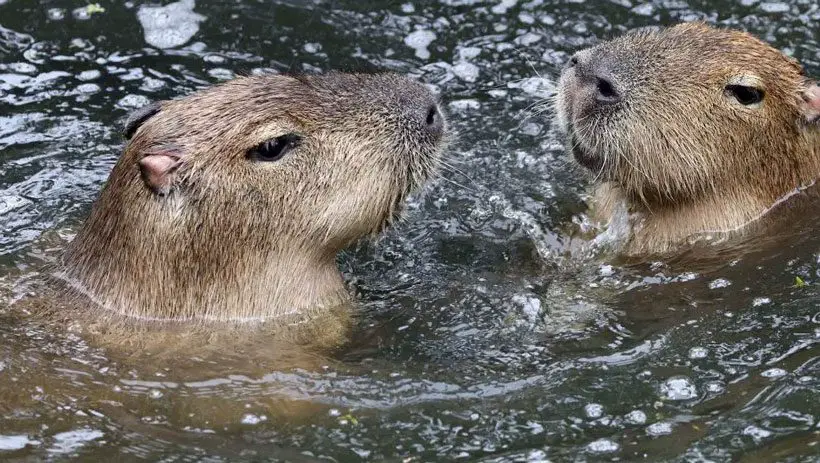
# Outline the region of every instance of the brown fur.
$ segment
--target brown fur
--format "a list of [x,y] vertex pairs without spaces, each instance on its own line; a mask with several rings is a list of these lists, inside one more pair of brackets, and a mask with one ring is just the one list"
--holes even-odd
[[[594,214],[607,222],[618,204],[625,203],[631,215],[632,234],[620,251],[626,255],[664,254],[674,250],[690,238],[702,234],[732,234],[744,232],[774,204],[797,188],[812,182],[820,173],[820,131],[816,122],[818,98],[815,87],[798,63],[748,33],[710,27],[699,23],[686,23],[659,31],[637,31],[575,54],[576,66],[569,66],[562,74],[557,102],[558,122],[568,134],[567,147],[602,182],[594,197]],[[623,99],[618,105],[595,106],[589,88],[577,76],[581,66],[587,66],[611,80]],[[730,97],[725,87],[738,81],[766,91],[761,105],[745,106]]]
[[[349,301],[335,262],[337,252],[363,236],[377,233],[393,219],[407,194],[433,174],[438,162],[443,137],[425,130],[425,114],[437,104],[430,92],[420,84],[393,74],[363,75],[335,73],[304,77],[272,76],[240,78],[178,100],[162,102],[158,113],[128,123],[133,136],[115,166],[90,215],[63,257],[61,277],[83,297],[83,302],[103,308],[96,316],[152,321],[241,322],[310,317]],[[141,176],[139,162],[150,154],[168,152],[180,157],[181,165],[171,176],[163,197],[149,187],[152,179]],[[255,162],[245,157],[248,150],[265,141],[291,132],[303,136],[301,145],[277,162]]]

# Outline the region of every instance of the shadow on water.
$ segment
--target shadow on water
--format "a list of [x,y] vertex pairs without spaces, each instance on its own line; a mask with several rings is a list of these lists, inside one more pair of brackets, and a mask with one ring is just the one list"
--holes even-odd
[[749,30],[803,61],[811,75],[820,75],[817,2],[595,1],[442,0],[437,2],[271,1],[226,2],[185,0],[175,3],[112,2],[48,1],[0,0],[0,261],[5,301],[21,296],[20,278],[33,282],[87,212],[122,147],[117,123],[132,109],[153,100],[171,98],[240,74],[331,69],[389,69],[410,73],[439,89],[460,139],[449,157],[454,168],[411,203],[409,219],[376,243],[360,243],[338,260],[360,305],[351,343],[310,361],[311,368],[279,368],[248,362],[241,351],[162,362],[136,353],[126,358],[97,347],[69,331],[5,312],[0,323],[0,458],[183,461],[340,461],[375,460],[588,461],[643,458],[653,461],[815,461],[820,453],[820,312],[818,308],[818,247],[811,209],[769,243],[749,243],[706,262],[661,262],[564,268],[552,259],[565,243],[561,226],[582,209],[585,179],[567,160],[551,126],[548,102],[558,71],[570,52],[634,27],[700,19]]

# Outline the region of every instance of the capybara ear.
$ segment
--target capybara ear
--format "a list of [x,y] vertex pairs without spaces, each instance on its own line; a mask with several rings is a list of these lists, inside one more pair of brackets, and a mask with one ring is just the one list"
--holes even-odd
[[138,162],[142,180],[151,191],[160,196],[165,196],[169,194],[174,183],[176,173],[183,162],[183,154],[182,149],[174,145],[167,145],[158,147],[150,151],[145,152],[142,157]]
[[803,96],[804,103],[803,106],[803,113],[806,121],[810,124],[820,124],[820,82],[808,83],[808,88],[804,91]]
[[130,139],[139,127],[148,119],[158,113],[161,109],[161,102],[155,102],[135,110],[129,114],[123,126],[122,134],[126,139]]

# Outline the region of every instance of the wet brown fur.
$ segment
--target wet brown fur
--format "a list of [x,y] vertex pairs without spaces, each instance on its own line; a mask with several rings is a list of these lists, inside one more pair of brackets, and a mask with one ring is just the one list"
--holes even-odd
[[[594,216],[608,222],[618,204],[625,203],[631,214],[632,234],[620,251],[625,255],[666,254],[696,236],[737,234],[750,231],[760,216],[788,193],[815,180],[820,174],[820,131],[805,100],[814,85],[797,62],[748,33],[711,27],[700,23],[684,23],[658,32],[637,31],[578,53],[581,60],[593,60],[610,67],[626,87],[625,105],[616,111],[595,114],[574,97],[581,91],[571,72],[564,71],[557,100],[558,122],[575,137],[568,139],[568,147],[603,157],[602,165],[592,171],[600,183],[593,197]],[[761,107],[746,107],[728,98],[723,88],[737,78],[749,79],[766,91]]]

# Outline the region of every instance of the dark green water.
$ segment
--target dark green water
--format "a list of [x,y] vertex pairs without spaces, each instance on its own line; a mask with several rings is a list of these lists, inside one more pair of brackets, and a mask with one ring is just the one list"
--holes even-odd
[[[111,461],[362,461],[818,461],[820,457],[820,252],[813,235],[787,240],[776,250],[749,253],[739,260],[696,273],[680,273],[662,263],[638,269],[595,267],[570,285],[545,258],[561,238],[557,226],[577,212],[586,180],[569,164],[551,127],[551,113],[535,114],[529,108],[551,94],[558,70],[570,52],[633,27],[700,19],[749,30],[800,59],[812,75],[820,76],[819,7],[815,0],[706,2],[702,1],[515,1],[443,0],[438,2],[346,1],[197,1],[192,13],[174,12],[177,45],[163,50],[147,43],[138,15],[142,2],[98,2],[105,11],[83,14],[84,1],[0,0],[0,262],[4,287],[13,293],[16,275],[37,273],[40,234],[80,222],[122,147],[117,122],[131,108],[152,100],[174,97],[231,76],[267,70],[388,69],[411,73],[440,89],[460,140],[449,156],[460,172],[449,172],[411,205],[409,219],[377,244],[364,244],[343,255],[341,265],[362,303],[353,342],[327,359],[327,368],[317,372],[290,370],[248,375],[192,360],[178,370],[159,370],[150,363],[127,368],[75,337],[34,328],[22,320],[0,326],[0,459]],[[292,419],[280,418],[276,408],[309,410]],[[201,418],[191,410],[205,409],[221,419]],[[796,275],[808,285],[794,287]]]

